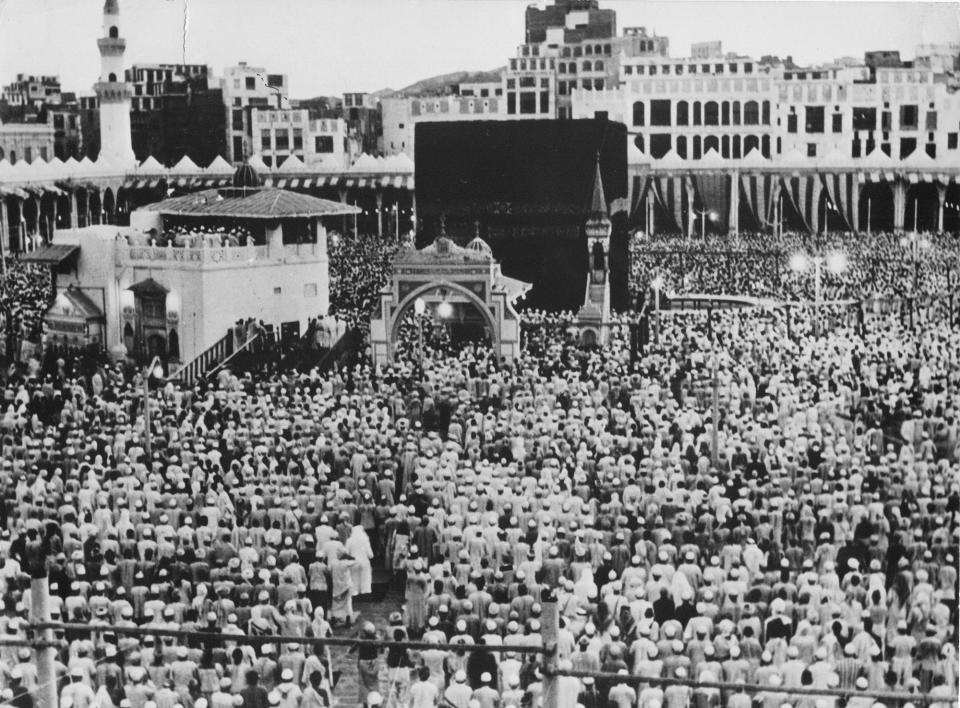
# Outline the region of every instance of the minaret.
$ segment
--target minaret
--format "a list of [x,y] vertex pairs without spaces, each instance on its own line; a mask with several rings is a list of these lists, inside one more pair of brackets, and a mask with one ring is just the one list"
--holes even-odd
[[581,333],[581,341],[586,344],[605,344],[609,336],[610,304],[609,260],[609,246],[612,226],[604,193],[598,154],[595,170],[595,175],[589,215],[585,225],[588,250],[587,258],[588,262],[584,302],[577,316],[577,320]]
[[99,161],[122,166],[134,167],[137,163],[132,146],[130,121],[131,87],[124,80],[124,62],[125,40],[120,37],[119,29],[120,25],[118,0],[106,0],[104,6],[103,36],[97,41],[101,57],[101,76],[95,87],[99,102],[100,126],[100,146]]

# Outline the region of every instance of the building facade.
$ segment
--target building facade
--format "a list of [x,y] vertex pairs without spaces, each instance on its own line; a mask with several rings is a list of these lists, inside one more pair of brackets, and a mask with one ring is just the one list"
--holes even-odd
[[268,167],[280,166],[292,155],[308,169],[341,170],[348,168],[352,157],[357,152],[358,144],[353,149],[346,122],[340,118],[316,118],[308,109],[265,109],[253,108],[251,112],[251,126],[256,139],[255,150]]
[[259,151],[252,130],[251,108],[289,108],[289,86],[286,74],[271,74],[261,67],[252,67],[241,61],[237,66],[225,69],[221,85],[223,102],[226,113],[227,129],[226,159],[237,164]]
[[54,156],[54,131],[51,126],[43,123],[0,123],[0,160],[4,159],[13,164],[23,161],[31,163],[37,160],[47,161]]
[[46,105],[58,105],[61,101],[62,97],[60,80],[58,76],[17,74],[15,81],[8,85],[3,87],[2,99],[12,106],[29,106],[40,108]]

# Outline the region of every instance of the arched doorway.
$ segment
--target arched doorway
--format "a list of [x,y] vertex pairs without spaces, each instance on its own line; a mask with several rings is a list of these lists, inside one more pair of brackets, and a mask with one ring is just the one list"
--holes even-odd
[[102,223],[107,224],[116,224],[116,203],[114,194],[111,188],[107,188],[103,193],[102,206],[102,211],[103,215],[102,219]]
[[[467,289],[453,283],[434,283],[418,289],[409,294],[398,308],[391,331],[391,340],[394,354],[407,355],[418,355],[423,351],[452,354],[469,344],[498,347],[496,324],[481,300]],[[423,314],[417,314],[417,300],[423,303]]]
[[98,225],[103,223],[102,204],[101,196],[97,190],[92,189],[87,191],[88,197],[88,208],[90,216],[90,225]]
[[861,185],[859,203],[859,224],[861,230],[867,232],[892,231],[894,222],[894,198],[891,186],[885,181],[866,182]]
[[56,219],[55,228],[60,229],[65,229],[70,227],[71,223],[71,214],[72,208],[70,195],[66,192],[57,196],[56,201]]
[[922,182],[910,186],[907,191],[905,204],[904,225],[905,230],[914,231],[933,231],[937,229],[939,199],[936,185],[932,183]]

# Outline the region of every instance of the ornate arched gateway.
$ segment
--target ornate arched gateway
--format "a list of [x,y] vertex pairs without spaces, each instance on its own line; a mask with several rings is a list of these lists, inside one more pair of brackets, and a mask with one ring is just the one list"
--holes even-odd
[[392,360],[400,327],[405,315],[413,309],[417,300],[422,300],[426,308],[433,310],[441,303],[470,308],[478,312],[490,334],[491,344],[503,359],[512,360],[518,355],[520,346],[520,320],[512,304],[531,288],[529,284],[503,275],[487,244],[478,236],[465,247],[458,246],[442,234],[431,244],[419,250],[409,249],[401,252],[394,258],[391,282],[381,290],[380,307],[371,322],[371,339],[372,355],[375,363],[386,363]]

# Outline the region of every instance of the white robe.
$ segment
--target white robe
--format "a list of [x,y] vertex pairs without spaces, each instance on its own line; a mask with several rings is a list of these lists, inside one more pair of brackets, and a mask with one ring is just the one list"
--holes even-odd
[[346,542],[346,550],[357,562],[351,570],[353,590],[353,594],[358,595],[369,594],[372,590],[372,570],[371,561],[373,554],[369,539],[366,533],[354,531]]

